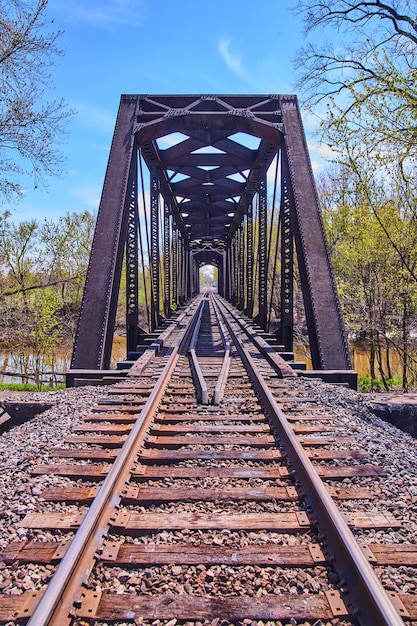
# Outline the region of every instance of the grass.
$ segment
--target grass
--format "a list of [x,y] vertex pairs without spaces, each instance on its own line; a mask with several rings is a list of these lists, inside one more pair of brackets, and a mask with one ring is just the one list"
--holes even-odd
[[60,389],[64,389],[66,386],[64,383],[60,383],[53,387],[51,387],[48,385],[43,385],[40,389],[36,384],[32,383],[0,383],[0,391],[8,391],[31,392],[39,392],[37,391],[48,392],[55,391]]
[[364,393],[372,392],[377,392],[396,391],[403,392],[402,383],[402,377],[395,377],[391,379],[386,379],[386,383],[388,386],[388,390],[381,379],[371,379],[370,376],[363,376],[358,378],[358,390]]
[[[65,383],[57,383],[53,388],[48,385],[42,385],[41,389],[34,383],[0,383],[0,391],[34,392],[49,392],[67,388],[66,387]],[[363,393],[376,392],[382,392],[387,391],[382,380],[380,379],[372,379],[368,376],[363,376],[358,378],[358,390]],[[386,381],[389,387],[389,391],[397,391],[402,392],[402,377],[395,377]],[[415,381],[413,381],[414,386]]]

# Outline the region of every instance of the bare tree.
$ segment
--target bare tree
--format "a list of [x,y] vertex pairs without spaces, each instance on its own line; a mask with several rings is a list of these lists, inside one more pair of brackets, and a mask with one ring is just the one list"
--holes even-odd
[[45,15],[48,0],[0,0],[0,195],[8,200],[22,193],[18,178],[25,174],[32,176],[36,185],[45,183],[47,176],[56,175],[62,172],[64,161],[62,154],[58,147],[60,141],[66,135],[68,119],[73,113],[62,99],[48,101],[45,94],[51,83],[50,69],[54,64],[55,59],[64,53],[57,47],[57,41],[62,32],[51,30],[52,24]]
[[319,44],[309,43],[301,50],[296,62],[300,73],[298,86],[310,107],[326,103],[328,108],[322,128],[324,133],[331,126],[337,126],[340,120],[348,119],[358,142],[366,138],[369,147],[372,139],[372,149],[382,144],[401,146],[405,156],[414,155],[417,131],[417,35],[416,0],[392,0],[385,2],[374,0],[359,2],[348,0],[335,0],[321,1],[298,0],[296,12],[303,18],[306,36],[311,35],[321,29],[332,39]]
[[338,29],[350,29],[356,31],[368,28],[370,22],[377,20],[379,25],[385,29],[385,40],[381,40],[380,44],[394,41],[400,37],[409,40],[412,44],[417,44],[417,20],[409,13],[414,2],[396,0],[389,2],[383,2],[379,0],[369,0],[360,2],[349,0],[319,1],[307,2],[303,0],[298,0],[296,11],[304,17],[306,32],[310,32],[314,28],[332,23]]

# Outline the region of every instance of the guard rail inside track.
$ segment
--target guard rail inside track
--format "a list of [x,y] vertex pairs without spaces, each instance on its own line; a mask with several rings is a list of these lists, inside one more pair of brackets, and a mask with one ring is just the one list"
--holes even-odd
[[[48,474],[67,479],[65,485],[44,489],[36,510],[22,519],[22,526],[33,530],[34,540],[10,544],[0,556],[6,564],[51,565],[55,568],[47,587],[19,595],[0,594],[0,623],[28,623],[33,626],[95,623],[175,624],[185,623],[248,624],[263,621],[276,624],[357,624],[373,626],[417,623],[417,597],[412,594],[391,594],[383,588],[372,566],[390,564],[417,567],[417,546],[363,545],[355,536],[365,529],[397,528],[398,522],[389,511],[367,512],[367,503],[375,496],[371,487],[360,485],[360,477],[380,476],[383,468],[363,462],[359,441],[302,388],[302,380],[295,391],[291,384],[295,373],[239,313],[215,294],[202,294],[162,332],[157,342],[133,365],[126,379],[109,387],[108,395],[80,420],[73,433],[55,449],[51,463],[34,467],[33,476]],[[247,594],[244,579],[251,575],[260,579],[257,593]],[[38,529],[50,530],[51,541],[35,541]]]

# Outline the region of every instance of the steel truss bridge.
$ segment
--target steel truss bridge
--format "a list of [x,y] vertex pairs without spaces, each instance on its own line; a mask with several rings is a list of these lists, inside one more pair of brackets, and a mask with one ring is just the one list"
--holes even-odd
[[[296,95],[122,95],[120,103],[100,204],[70,370],[107,370],[110,365],[117,307],[121,284],[126,283],[127,356],[136,353],[139,344],[200,290],[199,268],[207,264],[217,268],[219,294],[258,323],[262,329],[268,331],[273,297],[281,314],[276,338],[288,353],[293,350],[295,271],[299,276],[314,370],[352,370],[338,296],[326,242],[316,189]],[[147,331],[139,325],[139,291],[145,292],[148,326]],[[122,282],[123,267],[127,278]]]

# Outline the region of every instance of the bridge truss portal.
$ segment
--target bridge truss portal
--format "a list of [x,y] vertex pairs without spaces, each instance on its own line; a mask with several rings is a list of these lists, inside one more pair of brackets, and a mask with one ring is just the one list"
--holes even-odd
[[[292,351],[295,266],[299,276],[314,369],[351,370],[351,365],[339,302],[326,243],[316,190],[296,96],[292,95],[122,95],[120,104],[101,199],[72,360],[71,368],[101,370],[109,368],[122,273],[123,261],[126,267],[126,299],[127,353],[135,350],[142,332],[138,322],[140,276],[144,266],[148,268],[147,289],[149,330],[154,331],[163,319],[199,291],[199,267],[209,264],[218,268],[218,292],[267,330],[271,306],[271,292],[279,292],[280,325],[276,333],[287,351]],[[271,171],[275,173],[271,191]],[[143,241],[147,242],[145,255]]]

